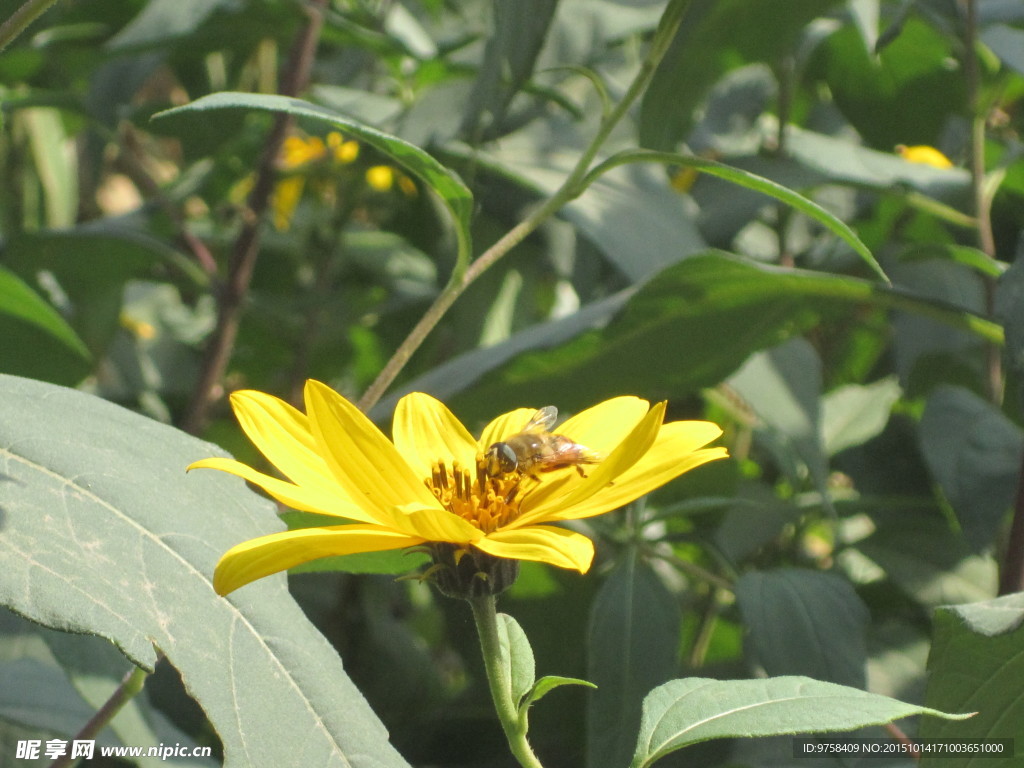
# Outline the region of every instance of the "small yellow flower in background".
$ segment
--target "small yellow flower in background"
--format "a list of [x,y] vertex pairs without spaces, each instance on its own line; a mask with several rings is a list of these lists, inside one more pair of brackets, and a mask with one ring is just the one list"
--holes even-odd
[[305,178],[301,176],[289,176],[279,181],[275,186],[271,202],[272,217],[274,226],[278,231],[287,231],[290,227],[293,216],[300,200],[305,186]]
[[395,178],[395,172],[392,167],[385,165],[376,165],[368,168],[365,174],[366,183],[373,189],[380,192],[385,192],[391,189],[394,184]]
[[341,164],[349,164],[355,161],[358,157],[360,149],[359,143],[353,140],[345,141],[341,133],[335,132],[330,132],[327,137],[327,146],[331,151],[335,161]]
[[440,401],[419,392],[401,398],[393,419],[393,440],[389,440],[354,405],[322,383],[310,380],[305,387],[305,414],[276,397],[256,391],[242,390],[231,394],[232,408],[249,439],[288,479],[280,480],[232,459],[207,458],[188,467],[218,469],[247,479],[290,508],[338,518],[338,524],[276,533],[238,544],[223,555],[214,572],[214,588],[222,596],[254,580],[322,557],[427,546],[441,569],[481,557],[501,561],[532,560],[586,573],[594,556],[594,544],[582,534],[551,524],[599,515],[619,508],[697,466],[728,455],[724,447],[703,447],[721,435],[720,427],[704,420],[663,423],[665,403],[653,405],[637,397],[615,397],[577,414],[556,429],[559,434],[591,450],[601,461],[586,464],[586,473],[570,465],[535,474],[512,472],[496,475],[488,473],[487,448],[519,433],[535,411],[521,408],[493,419],[476,439]]
[[907,146],[900,144],[895,147],[896,153],[904,159],[910,162],[928,165],[942,169],[954,167],[952,161],[940,151],[930,146],[924,145]]
[[291,170],[308,162],[321,159],[326,156],[326,147],[324,141],[318,137],[303,138],[298,136],[289,136],[283,141],[279,159],[280,166],[285,170]]

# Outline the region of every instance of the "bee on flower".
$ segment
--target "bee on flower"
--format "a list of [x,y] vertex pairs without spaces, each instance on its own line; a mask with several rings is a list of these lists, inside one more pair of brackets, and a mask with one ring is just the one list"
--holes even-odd
[[[616,397],[587,409],[563,422],[553,435],[572,444],[560,452],[548,442],[540,449],[544,458],[517,452],[517,438],[539,415],[553,410],[520,408],[493,419],[476,438],[439,400],[414,392],[399,400],[390,440],[357,407],[322,383],[312,380],[304,387],[305,414],[270,394],[247,390],[232,393],[231,404],[245,433],[261,452],[284,474],[286,481],[269,475],[233,459],[207,458],[190,465],[232,473],[262,488],[287,507],[337,518],[337,524],[281,532],[240,543],[225,553],[215,568],[214,587],[222,595],[260,578],[322,557],[422,547],[435,559],[429,575],[445,593],[464,597],[498,593],[512,582],[520,559],[540,562],[585,573],[592,565],[594,546],[588,537],[559,525],[617,509],[701,464],[727,456],[726,448],[706,446],[721,435],[721,429],[709,421],[664,422],[665,402],[653,405],[637,397]],[[551,436],[547,414],[539,418],[544,429],[527,434]]]

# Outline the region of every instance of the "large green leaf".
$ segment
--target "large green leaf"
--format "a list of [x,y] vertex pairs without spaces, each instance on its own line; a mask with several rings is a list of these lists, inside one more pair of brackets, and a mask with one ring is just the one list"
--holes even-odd
[[697,678],[674,680],[653,690],[645,700],[641,730],[631,768],[644,768],[665,755],[689,745],[716,738],[763,736],[852,730],[869,725],[879,725],[912,715],[925,714],[962,720],[970,715],[952,715],[852,688],[802,677],[777,677],[758,680],[723,681]]
[[858,688],[864,688],[867,653],[865,636],[869,619],[868,611],[847,580],[833,574],[791,568],[772,571],[749,571],[736,582],[736,597],[748,634],[747,650],[752,660],[770,676],[799,675]]
[[455,398],[460,408],[483,415],[504,408],[552,401],[553,383],[557,383],[559,406],[569,409],[589,405],[608,396],[631,392],[652,398],[675,396],[717,383],[737,368],[753,351],[777,344],[828,317],[851,311],[859,305],[906,308],[999,342],[1001,328],[966,311],[890,290],[868,281],[822,273],[776,267],[719,252],[704,252],[668,268],[642,287],[603,329],[587,331],[574,340],[552,349],[523,352],[478,381],[476,386]]
[[284,575],[262,580],[224,599],[214,593],[209,579],[219,555],[235,543],[282,529],[273,505],[248,491],[241,480],[216,472],[184,472],[189,462],[222,452],[213,446],[84,393],[4,375],[0,382],[0,483],[4,487],[0,544],[0,602],[24,616],[55,629],[99,635],[112,641],[137,665],[151,670],[161,652],[178,669],[187,688],[206,712],[223,741],[227,765],[276,766],[294,763],[296,754],[314,765],[405,766],[388,742],[386,732],[344,672],[336,654],[288,596]]
[[593,604],[588,637],[588,679],[597,686],[597,692],[588,698],[587,721],[587,765],[591,768],[610,768],[626,765],[633,747],[643,698],[652,687],[665,681],[677,673],[677,649],[681,617],[677,602],[646,563],[631,549],[616,569],[611,572],[601,588]]
[[[1024,700],[1021,696],[1021,681],[1024,677],[1024,594],[1014,594],[985,602],[940,608],[935,614],[933,643],[928,663],[929,675],[925,701],[929,706],[977,712],[976,716],[964,722],[923,721],[920,732],[922,739],[1001,739],[1017,737],[1017,762],[1020,752],[1021,724],[1024,720]],[[945,755],[931,759],[927,755],[920,765],[959,768],[984,763],[1010,765],[1008,760],[978,760],[978,755]]]
[[471,254],[470,223],[473,211],[472,193],[455,173],[442,165],[424,150],[400,138],[390,135],[329,109],[298,99],[279,95],[223,92],[205,96],[187,105],[159,113],[156,118],[222,109],[243,109],[285,113],[295,117],[312,120],[342,130],[377,149],[417,177],[436,192],[453,218],[458,245],[458,262],[461,270],[467,264]]

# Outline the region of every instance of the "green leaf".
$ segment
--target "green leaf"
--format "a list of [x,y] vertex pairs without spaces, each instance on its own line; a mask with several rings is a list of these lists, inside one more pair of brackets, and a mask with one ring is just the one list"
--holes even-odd
[[587,765],[591,768],[600,768],[626,765],[633,746],[643,697],[652,687],[678,674],[677,652],[681,618],[678,601],[665,587],[647,563],[631,549],[619,565],[609,574],[593,603],[588,638],[587,676],[598,689],[598,693],[587,698]]
[[769,4],[756,0],[695,0],[686,11],[679,29],[643,97],[639,140],[643,146],[658,150],[672,150],[685,137],[705,96],[721,75],[738,64],[762,61],[773,64],[795,48],[799,34],[805,25],[828,9],[820,0],[778,0]]
[[1020,463],[1024,440],[1020,429],[1006,418],[999,409],[971,392],[961,388],[942,386],[929,395],[920,426],[921,450],[934,479],[938,483],[956,514],[968,542],[979,551],[991,544],[1012,504],[1019,480]]
[[866,634],[869,618],[867,609],[848,581],[836,575],[803,569],[788,568],[772,571],[748,571],[736,583],[736,598],[748,633],[748,652],[754,662],[770,676],[799,675],[858,688],[865,687],[865,666],[867,659]]
[[445,167],[422,149],[400,138],[390,135],[331,110],[299,99],[277,95],[227,92],[205,96],[187,105],[158,113],[153,119],[221,109],[243,109],[285,113],[298,118],[306,118],[345,131],[350,137],[354,137],[374,147],[421,180],[436,192],[453,218],[458,245],[455,276],[461,275],[469,261],[472,252],[470,226],[474,206],[472,194],[455,172]]
[[[976,716],[963,722],[923,721],[918,735],[923,739],[953,739],[1006,738],[1020,735],[1020,723],[1024,721],[1024,700],[1021,696],[1020,683],[1024,675],[1024,595],[1014,594],[984,602],[939,608],[934,615],[934,637],[928,663],[929,672],[925,703],[933,707],[977,712]],[[945,755],[937,758],[926,756],[920,765],[959,768],[980,764],[976,755]],[[1009,760],[989,762],[1010,765]]]
[[852,311],[859,305],[904,308],[992,341],[1002,342],[1000,326],[964,310],[903,292],[890,291],[877,284],[853,278],[773,266],[712,250],[691,257],[661,272],[632,296],[625,308],[602,329],[587,331],[568,343],[554,348],[527,351],[515,356],[454,399],[458,408],[482,416],[531,402],[551,402],[552,382],[558,382],[559,406],[568,409],[588,406],[602,399],[628,391],[652,399],[675,397],[719,382],[739,367],[752,352],[778,343],[822,321]]
[[981,41],[991,49],[1006,66],[1020,74],[1024,74],[1024,31],[1002,24],[995,24],[982,31]]
[[[4,267],[0,265],[0,314],[2,323],[25,323],[41,330],[65,346],[68,350],[87,362],[90,355],[88,350],[83,342],[55,309],[14,274]],[[2,332],[3,337],[7,339],[7,355],[19,351],[10,344],[11,338],[7,332]]]
[[0,379],[0,471],[4,487],[0,549],[0,602],[27,618],[58,630],[100,635],[117,645],[132,662],[151,671],[160,651],[180,673],[188,690],[204,709],[223,742],[227,765],[274,766],[290,764],[299,753],[315,765],[406,766],[388,743],[385,730],[345,674],[336,653],[289,596],[284,576],[267,578],[223,599],[213,592],[210,580],[217,558],[235,543],[283,529],[271,503],[247,490],[243,481],[220,472],[183,470],[193,460],[223,453],[216,447],[84,393],[4,375]]
[[113,51],[122,52],[126,50],[157,45],[166,41],[185,37],[193,32],[219,7],[229,5],[229,0],[150,0],[135,18],[106,43],[106,47]]
[[510,102],[531,76],[559,0],[522,0],[514,4],[496,3],[492,8],[494,28],[485,48],[483,62],[468,101],[462,127],[462,132],[472,140],[482,135],[493,137],[506,131],[503,125]]
[[816,350],[805,338],[795,337],[778,346],[751,356],[729,382],[758,416],[764,431],[769,433],[769,444],[777,447],[775,451],[779,463],[795,482],[806,475],[799,464],[806,467],[817,489],[827,498],[827,463],[820,435],[820,415],[822,380],[822,365]]
[[[685,199],[670,187],[662,170],[635,164],[623,164],[592,175],[580,187],[581,193],[562,208],[558,215],[570,222],[620,271],[632,281],[638,282],[687,256],[708,247],[693,216],[687,209]],[[475,166],[485,167],[513,183],[546,196],[554,194],[563,184],[577,162],[581,146],[550,146],[551,138],[544,134],[519,133],[486,152],[446,148],[446,152]]]
[[498,632],[505,674],[510,683],[510,689],[513,702],[518,705],[534,686],[535,676],[535,662],[532,649],[526,634],[514,618],[505,614],[498,614]]
[[610,169],[623,164],[652,162],[689,167],[774,198],[817,221],[847,243],[885,283],[891,282],[868,248],[847,224],[817,204],[785,186],[753,173],[712,160],[681,154],[643,150],[628,150],[616,154],[601,163],[590,171],[582,183],[586,185]]
[[710,739],[846,731],[870,725],[881,725],[907,716],[924,714],[953,719],[965,719],[971,715],[953,715],[840,685],[799,677],[778,677],[769,679],[724,681],[696,678],[673,680],[653,690],[644,701],[642,724],[631,768],[643,768],[675,750]]
[[18,115],[28,136],[39,181],[45,194],[46,226],[55,228],[68,227],[75,223],[78,207],[78,172],[76,154],[68,151],[69,138],[64,127],[61,114],[57,109],[40,107],[22,110]]
[[888,377],[867,385],[849,385],[837,388],[824,396],[821,405],[821,438],[826,452],[830,457],[844,450],[864,443],[881,433],[888,422],[893,405],[899,400],[902,390],[895,377]]
[[5,264],[29,284],[65,295],[69,303],[68,311],[73,326],[91,351],[104,351],[120,325],[126,282],[147,274],[156,266],[176,264],[181,255],[151,236],[102,223],[91,224],[72,229],[19,234],[7,243],[4,253]]
[[997,566],[991,555],[973,553],[960,534],[950,530],[948,522],[937,508],[883,508],[871,513],[876,530],[868,539],[858,543],[856,548],[881,567],[894,583],[920,604],[929,608],[945,604],[955,604],[987,599],[995,594],[997,582]]
[[576,678],[549,675],[541,678],[534,684],[522,700],[519,706],[521,711],[525,709],[540,699],[549,692],[559,687],[569,685],[577,685],[597,689],[596,685],[588,681]]

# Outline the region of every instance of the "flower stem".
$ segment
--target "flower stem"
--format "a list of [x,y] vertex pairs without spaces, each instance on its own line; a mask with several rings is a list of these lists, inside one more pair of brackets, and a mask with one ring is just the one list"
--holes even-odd
[[[108,699],[75,736],[74,740],[79,741],[92,739],[107,726],[117,713],[133,698],[140,692],[149,673],[139,667],[133,667]],[[76,758],[72,759],[70,749],[52,763],[49,768],[62,768],[71,764]]]
[[469,600],[473,613],[481,646],[486,673],[493,702],[512,753],[523,768],[543,768],[528,742],[525,720],[520,717],[517,705],[512,696],[511,679],[504,664],[497,623],[496,600],[493,594]]
[[561,186],[545,201],[470,264],[463,274],[455,274],[402,343],[358,402],[358,407],[366,413],[375,405],[431,331],[469,285],[566,204],[581,195],[593,179],[587,175],[592,163],[611,132],[646,88],[674,37],[684,12],[692,0],[670,0],[655,34],[649,51],[624,96],[601,122],[594,136]]

